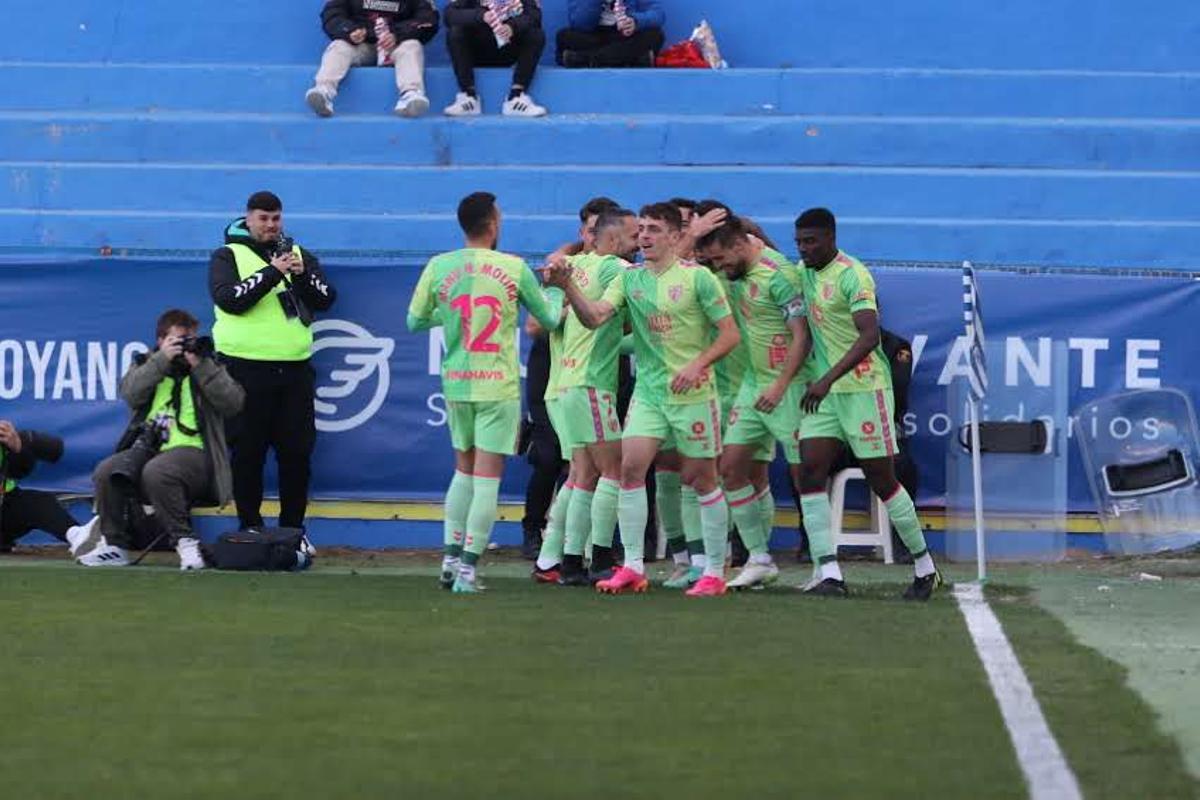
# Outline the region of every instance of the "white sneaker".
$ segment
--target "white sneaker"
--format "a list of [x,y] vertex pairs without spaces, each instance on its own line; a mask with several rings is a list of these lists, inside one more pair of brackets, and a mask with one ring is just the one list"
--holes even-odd
[[394,108],[394,113],[400,116],[411,118],[423,115],[429,109],[429,102],[426,96],[422,92],[415,90],[409,90],[402,94]]
[[199,548],[199,540],[191,537],[178,539],[176,550],[180,558],[180,571],[201,570],[207,568]]
[[318,116],[325,117],[330,117],[334,115],[333,102],[333,97],[325,90],[316,85],[308,90],[305,96],[305,100],[307,104]]
[[759,586],[764,586],[775,581],[779,574],[779,568],[773,563],[753,563],[747,562],[737,576],[725,585],[730,589],[744,589]]
[[83,525],[69,527],[65,534],[68,542],[70,554],[74,557],[83,549],[92,536],[94,532],[99,519],[97,515]]
[[127,551],[123,548],[109,544],[102,535],[98,545],[88,553],[76,559],[77,563],[86,567],[120,567],[130,565]]
[[305,533],[301,536],[299,544],[300,548],[300,552],[304,553],[310,560],[316,557],[317,550]]
[[502,108],[503,115],[508,116],[531,117],[541,117],[547,115],[547,109],[536,104],[527,93],[523,92],[516,97],[505,101]]
[[454,117],[471,116],[479,116],[482,112],[482,106],[481,102],[478,98],[462,92],[458,92],[453,103],[445,108],[443,112],[445,115]]

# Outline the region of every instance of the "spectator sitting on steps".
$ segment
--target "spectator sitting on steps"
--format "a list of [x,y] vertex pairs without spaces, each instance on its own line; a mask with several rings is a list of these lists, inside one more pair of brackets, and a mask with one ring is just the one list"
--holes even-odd
[[453,103],[444,109],[446,116],[476,116],[482,113],[482,104],[476,89],[474,71],[475,66],[515,66],[510,91],[502,107],[504,116],[540,117],[546,115],[547,109],[534,102],[528,91],[545,45],[540,0],[450,0],[445,9],[447,45],[459,90]]
[[327,0],[321,12],[323,28],[332,41],[324,51],[314,85],[306,94],[305,101],[319,117],[333,116],[333,103],[340,82],[354,66],[394,64],[396,82],[400,97],[394,108],[396,114],[406,117],[418,117],[427,111],[429,104],[424,88],[424,58],[423,45],[432,39],[438,28],[439,14],[432,0]]
[[568,0],[568,27],[559,31],[556,38],[556,61],[560,66],[592,68],[653,67],[656,55],[663,45],[664,14],[659,0]]

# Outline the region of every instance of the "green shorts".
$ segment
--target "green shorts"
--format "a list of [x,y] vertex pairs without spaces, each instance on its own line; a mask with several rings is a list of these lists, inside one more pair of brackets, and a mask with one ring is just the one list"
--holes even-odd
[[[720,397],[722,416],[721,430],[724,443],[728,445],[727,435],[731,421],[732,411],[736,403],[737,394],[730,396],[724,396]],[[764,441],[753,456],[753,460],[769,462],[773,461],[775,453],[774,441]]]
[[817,412],[805,415],[801,422],[801,439],[836,438],[848,444],[856,457],[860,459],[893,456],[897,451],[894,424],[894,402],[891,388],[881,390],[846,393],[831,393],[822,401]]
[[662,440],[662,449],[676,449],[682,456],[690,458],[713,458],[719,454],[721,447],[721,417],[719,401],[715,399],[686,404],[662,404],[645,401],[635,395],[631,402],[626,419],[624,438],[645,437]]
[[516,451],[521,419],[521,407],[519,399],[494,401],[448,401],[448,419],[453,449],[464,452],[475,448],[491,453],[512,456]]
[[561,455],[564,460],[570,460],[572,449],[567,437],[567,426],[563,413],[562,392],[558,392],[554,397],[545,400],[545,405],[550,422],[558,442]]
[[[620,441],[621,431],[614,393],[587,386],[574,386],[562,390],[559,395],[558,410],[563,432],[559,434],[561,443],[564,438],[569,449],[564,449],[564,455],[581,447],[607,441]],[[558,428],[560,421],[552,416],[552,423]]]
[[783,445],[784,453],[789,464],[800,464],[800,436],[802,412],[799,404],[804,392],[804,384],[797,381],[791,384],[774,411],[767,413],[759,411],[754,407],[760,393],[757,387],[747,382],[743,386],[729,415],[729,424],[725,434],[727,445],[760,445],[754,457],[756,461],[773,461],[776,440]]

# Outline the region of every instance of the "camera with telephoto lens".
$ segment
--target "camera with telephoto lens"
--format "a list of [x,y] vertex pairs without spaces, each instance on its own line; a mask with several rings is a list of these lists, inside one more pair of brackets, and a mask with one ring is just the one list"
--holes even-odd
[[136,494],[144,467],[159,451],[170,434],[171,418],[167,415],[161,415],[142,423],[136,437],[128,448],[113,456],[110,477],[110,482],[115,489],[127,493]]

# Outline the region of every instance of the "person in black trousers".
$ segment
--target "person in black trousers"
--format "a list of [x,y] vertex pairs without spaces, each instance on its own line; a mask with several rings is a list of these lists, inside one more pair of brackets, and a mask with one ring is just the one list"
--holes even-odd
[[568,27],[559,30],[556,37],[556,61],[561,66],[579,68],[653,67],[656,55],[664,44],[664,15],[660,0],[567,0]]
[[555,491],[564,474],[564,462],[557,437],[550,422],[544,398],[550,370],[549,334],[539,329],[533,336],[526,369],[527,431],[523,443],[528,445],[527,458],[533,469],[526,488],[525,513],[522,522],[523,533],[522,556],[530,560],[537,559],[548,511],[553,500]]
[[86,538],[89,531],[79,526],[76,520],[62,507],[53,493],[19,487],[18,480],[29,475],[38,461],[53,463],[60,459],[64,450],[62,440],[49,434],[26,430],[20,431],[9,421],[0,419],[0,552],[10,552],[15,542],[33,530],[42,530],[71,545],[73,550]]
[[266,190],[250,196],[246,215],[233,221],[225,230],[225,244],[211,255],[208,286],[215,305],[213,335],[219,357],[231,376],[245,389],[244,406],[228,423],[234,499],[242,529],[262,528],[263,471],[268,449],[274,449],[279,469],[280,527],[302,528],[307,507],[311,456],[315,441],[315,375],[311,365],[313,312],[330,309],[337,296],[314,255],[283,235],[281,199]]
[[445,9],[444,17],[448,49],[458,86],[458,92],[454,102],[443,110],[446,115],[455,117],[480,115],[483,106],[476,89],[474,71],[475,66],[515,66],[510,90],[501,112],[507,116],[538,117],[545,115],[548,110],[534,102],[528,91],[545,44],[541,10],[537,0],[450,0]]

